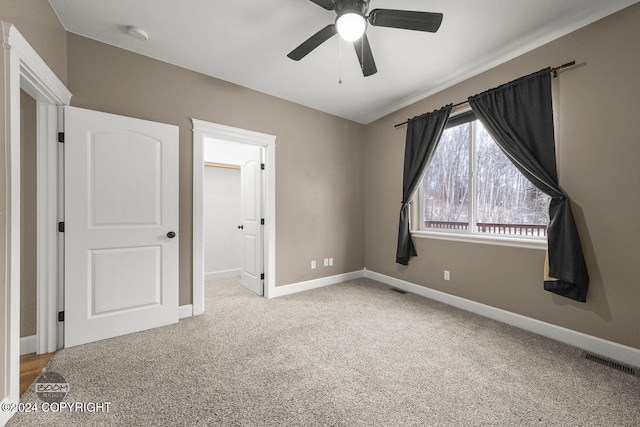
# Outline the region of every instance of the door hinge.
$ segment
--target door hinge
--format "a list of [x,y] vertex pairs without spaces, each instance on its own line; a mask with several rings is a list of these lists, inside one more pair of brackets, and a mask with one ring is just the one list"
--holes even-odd
[[263,279],[264,281],[264,273],[262,273],[260,277],[262,281]]
[[59,322],[63,322],[64,320],[64,313],[65,313],[64,311],[60,311],[59,313],[58,311],[58,315],[57,317]]
[[59,222],[58,225],[58,232],[64,232],[65,230],[65,223],[63,222]]
[[264,225],[265,223],[265,219],[263,218],[261,218],[261,225]]
[[58,132],[58,142],[63,143],[65,142],[65,136],[64,132]]
[[261,170],[265,170],[265,164],[263,163],[261,163]]

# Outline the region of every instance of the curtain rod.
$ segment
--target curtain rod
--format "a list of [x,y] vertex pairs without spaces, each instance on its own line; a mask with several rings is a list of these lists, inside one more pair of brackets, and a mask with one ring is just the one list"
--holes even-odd
[[[555,67],[551,68],[550,71],[553,75],[553,78],[556,78],[558,74],[557,72],[562,69],[573,66],[577,63],[574,61],[572,61],[565,64]],[[459,102],[453,105],[452,108],[455,108],[463,105],[468,104],[468,100],[464,100],[466,101]],[[405,122],[394,125],[394,128],[398,128],[407,124],[408,124],[409,120],[405,121]]]

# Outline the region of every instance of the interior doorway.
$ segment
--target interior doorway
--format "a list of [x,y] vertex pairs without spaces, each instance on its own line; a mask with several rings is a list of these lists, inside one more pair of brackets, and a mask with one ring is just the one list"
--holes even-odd
[[[250,151],[259,148],[262,161],[252,166],[257,168],[256,174],[261,177],[260,184],[261,201],[259,206],[261,214],[257,217],[263,238],[260,244],[263,255],[259,258],[263,263],[261,271],[256,271],[264,291],[264,296],[268,297],[275,287],[275,136],[199,120],[193,119],[194,138],[193,155],[193,316],[204,313],[204,282],[205,278],[204,257],[205,246],[204,231],[204,175],[206,155],[205,146],[217,147],[218,155],[210,158],[224,164],[236,164],[243,165],[242,161],[231,162],[223,160],[220,153],[225,152],[225,144],[232,144]],[[246,222],[238,225],[246,226]],[[245,238],[250,233],[244,233]]]

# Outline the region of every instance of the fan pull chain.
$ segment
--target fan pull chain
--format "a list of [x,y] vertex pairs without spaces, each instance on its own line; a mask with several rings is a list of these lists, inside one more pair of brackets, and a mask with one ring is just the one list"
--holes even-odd
[[338,83],[341,84],[342,84],[342,43],[342,38],[339,38],[339,79]]
[[364,75],[364,64],[365,60],[364,51],[364,33],[360,40],[361,54],[362,61],[361,62],[361,70]]

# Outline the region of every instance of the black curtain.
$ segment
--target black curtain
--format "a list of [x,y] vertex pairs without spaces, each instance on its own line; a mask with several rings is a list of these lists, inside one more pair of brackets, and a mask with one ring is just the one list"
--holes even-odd
[[411,197],[415,191],[425,171],[426,167],[434,152],[452,109],[452,105],[448,105],[438,110],[408,120],[405,149],[402,203],[400,213],[396,262],[403,265],[408,265],[410,258],[417,256],[410,232],[409,217],[410,213],[408,204]]
[[470,105],[496,142],[523,175],[527,178],[539,189],[552,197],[549,210],[548,240],[549,280],[544,281],[544,288],[549,291],[582,302],[586,301],[589,279],[579,236],[572,212],[569,197],[558,184],[555,151],[554,130],[552,106],[550,68],[538,72],[469,98]]

